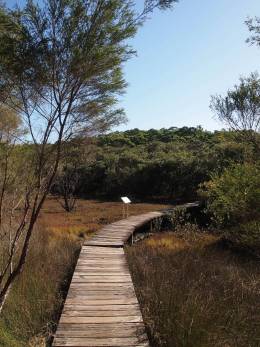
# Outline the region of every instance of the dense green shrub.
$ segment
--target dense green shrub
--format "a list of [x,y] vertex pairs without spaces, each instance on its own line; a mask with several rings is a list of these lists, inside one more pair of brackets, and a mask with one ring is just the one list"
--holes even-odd
[[231,226],[240,223],[245,223],[249,221],[259,219],[260,215],[260,168],[259,164],[252,164],[247,163],[243,164],[236,164],[225,169],[223,173],[219,175],[217,174],[212,175],[211,180],[202,186],[200,192],[207,200],[207,209],[212,215],[215,222],[220,226]]

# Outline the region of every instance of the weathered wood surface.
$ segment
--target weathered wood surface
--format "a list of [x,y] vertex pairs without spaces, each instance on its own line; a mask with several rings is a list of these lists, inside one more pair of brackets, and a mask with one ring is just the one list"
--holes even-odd
[[107,226],[102,229],[90,240],[85,244],[90,246],[119,247],[123,247],[126,241],[130,238],[133,233],[135,229],[156,218],[162,216],[162,212],[152,212],[137,216],[133,216],[123,220],[114,223]]
[[94,237],[83,245],[74,273],[54,340],[53,346],[60,347],[108,347],[117,347],[121,346],[128,347],[137,346],[144,347],[149,345],[142,317],[127,264],[123,247],[126,242],[133,234],[135,229],[156,218],[162,216],[162,212],[152,212],[138,216],[134,216],[109,225],[100,230]]

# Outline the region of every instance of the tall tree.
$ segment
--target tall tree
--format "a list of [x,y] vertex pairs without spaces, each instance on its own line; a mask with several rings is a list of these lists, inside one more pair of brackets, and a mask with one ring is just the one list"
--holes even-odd
[[[18,140],[24,133],[22,127],[21,120],[18,114],[2,105],[0,105],[0,246],[0,252],[1,256],[0,267],[0,282],[2,283],[7,280],[13,270],[14,261],[17,251],[18,246],[23,236],[23,227],[29,211],[27,200],[27,190],[30,183],[31,174],[27,171],[29,163],[27,153],[24,152],[22,147],[18,145]],[[19,219],[16,212],[19,207]]]
[[53,182],[63,153],[63,144],[80,133],[99,133],[125,120],[124,111],[116,107],[118,96],[124,92],[126,85],[122,72],[122,65],[135,53],[127,41],[135,35],[139,27],[153,10],[170,8],[177,0],[144,0],[141,12],[137,13],[137,4],[132,0],[46,0],[42,6],[32,0],[28,0],[24,8],[5,11],[1,9],[2,23],[0,30],[0,94],[4,103],[20,114],[29,134],[24,140],[29,140],[32,144],[31,167],[30,171],[32,176],[24,190],[23,202],[24,206],[24,213],[16,215],[21,219],[17,226],[20,244],[14,243],[14,248],[0,276],[0,312],[13,282],[22,270],[26,257],[32,233],[40,211]]
[[252,73],[248,78],[240,78],[240,83],[227,92],[226,96],[217,95],[212,97],[210,106],[220,120],[230,128],[238,133],[240,137],[252,144],[258,152],[260,147],[259,141],[260,123],[260,79],[258,73]]

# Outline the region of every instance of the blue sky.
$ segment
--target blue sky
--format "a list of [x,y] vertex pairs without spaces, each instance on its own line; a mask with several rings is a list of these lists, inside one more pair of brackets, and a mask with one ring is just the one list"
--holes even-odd
[[167,12],[155,13],[150,21],[146,23],[132,42],[138,53],[138,57],[128,62],[125,68],[126,78],[129,83],[129,87],[122,103],[125,108],[129,121],[126,126],[121,126],[120,129],[139,128],[144,129],[177,126],[193,126],[200,125],[209,130],[222,128],[221,124],[215,120],[209,108],[210,96],[217,93],[224,93],[236,83],[241,75],[247,75],[251,72],[260,70],[260,50],[245,43],[249,33],[244,23],[248,16],[260,16],[260,0],[180,0],[173,11]]
[[[221,129],[222,125],[213,116],[209,108],[210,96],[217,93],[223,94],[236,83],[241,75],[247,75],[251,72],[260,70],[260,49],[247,45],[245,41],[249,34],[244,22],[248,16],[260,16],[260,0],[180,0],[173,11],[162,12],[156,11],[151,18],[140,30],[131,43],[139,55],[126,63],[125,68],[126,79],[129,83],[126,94],[123,96],[121,104],[125,109],[129,120],[127,124],[119,127],[120,131],[136,127],[143,129],[168,127],[173,126],[194,126],[201,125],[208,130]],[[11,5],[16,1],[8,0],[6,4]]]

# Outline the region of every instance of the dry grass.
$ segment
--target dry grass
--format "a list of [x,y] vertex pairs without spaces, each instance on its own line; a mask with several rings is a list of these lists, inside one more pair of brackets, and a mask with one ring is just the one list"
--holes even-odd
[[193,226],[181,228],[175,233],[167,233],[159,234],[128,248],[128,259],[149,334],[153,347],[260,347],[260,271],[259,264],[254,260],[241,257],[222,247],[218,238],[209,234],[200,232]]
[[[122,203],[90,201],[79,200],[76,210],[70,213],[64,211],[55,198],[49,198],[44,205],[31,245],[28,258],[23,272],[13,287],[0,320],[0,347],[44,347],[49,338],[55,329],[63,303],[64,297],[76,262],[82,236],[86,238],[106,224],[122,218]],[[132,215],[164,208],[164,205],[142,204],[133,204],[130,209]]]
[[[122,202],[105,202],[94,200],[78,200],[77,202],[76,209],[70,213],[66,212],[55,198],[49,198],[45,203],[40,218],[39,223],[47,228],[47,229],[56,233],[68,233],[77,236],[85,237],[90,235],[100,229],[106,224],[109,224],[117,220],[122,219]],[[165,208],[170,205],[154,204],[140,203],[138,204],[131,204],[129,210],[130,215],[140,214]]]
[[62,237],[57,237],[52,233],[42,228],[38,227],[35,231],[27,261],[24,270],[16,282],[11,291],[1,317],[0,322],[0,347],[37,347],[41,346],[40,341],[48,340],[53,330],[58,319],[66,289],[73,271],[79,248],[79,243],[66,235]]

